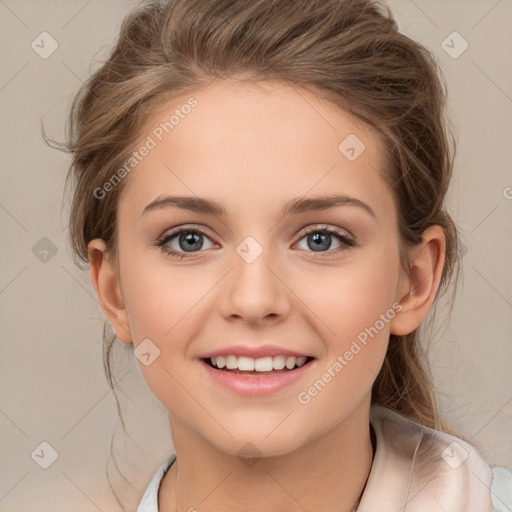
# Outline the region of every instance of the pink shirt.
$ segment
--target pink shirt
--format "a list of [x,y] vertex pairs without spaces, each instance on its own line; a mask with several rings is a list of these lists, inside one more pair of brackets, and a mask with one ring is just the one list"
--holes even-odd
[[[370,421],[375,430],[377,441],[375,455],[369,477],[357,512],[512,512],[512,471],[501,467],[491,467],[476,448],[459,438],[424,426],[403,417],[387,408],[372,404],[370,412]],[[158,512],[158,490],[164,475],[176,458],[174,454],[159,469],[151,481],[136,512]]]

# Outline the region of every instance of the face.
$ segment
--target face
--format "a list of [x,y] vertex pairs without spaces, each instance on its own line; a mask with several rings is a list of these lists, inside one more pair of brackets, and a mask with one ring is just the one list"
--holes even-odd
[[[340,425],[368,396],[385,357],[391,321],[398,310],[399,254],[396,210],[390,191],[383,178],[384,152],[376,133],[347,113],[319,99],[309,92],[269,81],[256,87],[220,80],[191,95],[171,101],[151,121],[141,137],[151,148],[129,175],[118,205],[119,278],[131,336],[136,350],[151,347],[148,365],[138,362],[145,380],[174,422],[227,453],[236,453],[250,440],[265,455],[279,455],[298,448]],[[257,376],[210,368],[202,358],[213,353],[236,354],[240,347],[269,362],[266,356],[291,353],[309,357],[299,369]],[[169,196],[193,198],[197,207],[205,199],[224,211],[211,213],[204,208],[187,209],[164,199]],[[178,109],[178,114],[167,134],[161,127]],[[346,197],[330,205],[311,199]]]

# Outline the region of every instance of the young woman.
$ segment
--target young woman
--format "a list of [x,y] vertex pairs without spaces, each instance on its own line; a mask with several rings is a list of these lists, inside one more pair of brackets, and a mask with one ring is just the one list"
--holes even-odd
[[[177,0],[143,3],[124,20],[115,50],[78,93],[72,108],[69,149],[74,154],[69,176],[74,186],[70,230],[77,259],[89,264],[93,286],[118,340],[132,347],[148,386],[167,410],[175,452],[156,472],[137,512],[212,511],[455,511],[510,511],[512,473],[504,468],[492,468],[474,446],[444,425],[437,409],[427,359],[423,355],[424,321],[439,297],[457,277],[459,253],[456,227],[443,205],[453,166],[454,144],[444,116],[445,93],[442,75],[432,54],[400,32],[385,5],[365,0]],[[105,340],[110,383],[110,351],[115,339]]]

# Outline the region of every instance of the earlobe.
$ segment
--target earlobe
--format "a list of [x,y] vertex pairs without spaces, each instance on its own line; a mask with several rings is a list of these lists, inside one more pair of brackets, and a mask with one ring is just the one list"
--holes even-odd
[[109,255],[106,251],[106,243],[101,239],[94,239],[88,243],[88,257],[90,268],[90,278],[103,311],[115,332],[118,339],[127,344],[132,343],[132,339],[126,310],[122,294],[118,276],[109,259]]
[[[409,274],[402,274],[396,300],[402,305],[402,309],[393,319],[390,324],[390,334],[401,335],[408,334],[418,327],[422,321],[426,317],[435,298],[439,286],[444,264],[446,243],[443,229],[439,225],[434,225],[425,230],[422,242],[412,248],[410,255],[411,264]],[[409,291],[404,295],[405,286]]]

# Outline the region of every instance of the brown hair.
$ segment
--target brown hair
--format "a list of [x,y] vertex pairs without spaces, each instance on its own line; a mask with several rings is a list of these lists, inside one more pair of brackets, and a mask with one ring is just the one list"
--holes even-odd
[[[442,226],[446,237],[445,263],[432,314],[439,297],[460,270],[459,242],[455,224],[443,205],[450,181],[456,144],[446,116],[446,85],[433,53],[400,32],[388,7],[381,2],[365,0],[173,0],[144,2],[124,19],[117,43],[110,56],[79,90],[72,104],[66,144],[53,146],[73,153],[67,181],[74,189],[70,218],[70,235],[76,263],[87,263],[87,243],[95,238],[103,238],[116,263],[116,206],[126,180],[122,181],[101,200],[95,197],[94,190],[103,185],[127,160],[149,119],[165,102],[203,87],[214,79],[236,79],[248,83],[266,80],[278,80],[292,86],[309,90],[344,109],[374,128],[385,143],[388,165],[385,173],[398,210],[401,264],[408,270],[408,249],[421,241],[424,230],[433,225]],[[372,403],[379,403],[421,424],[441,430],[445,428],[437,409],[433,385],[423,343],[428,339],[417,330],[405,336],[391,335],[387,355],[372,390]],[[110,356],[115,337],[108,339],[104,328],[106,375],[113,389]],[[457,282],[455,278],[450,313]]]

